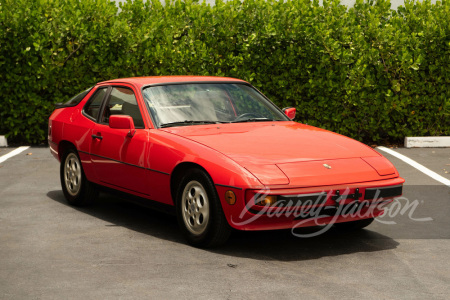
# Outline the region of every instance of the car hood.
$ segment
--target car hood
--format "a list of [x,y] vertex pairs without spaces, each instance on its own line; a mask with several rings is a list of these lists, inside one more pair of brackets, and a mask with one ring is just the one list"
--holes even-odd
[[223,153],[239,163],[268,164],[273,164],[304,161],[372,156],[380,156],[369,147],[357,141],[326,130],[293,122],[274,122],[242,123],[213,125],[201,125],[165,128],[164,130],[184,137],[205,145]]
[[[163,130],[186,138],[202,144],[221,152],[252,172],[263,184],[291,184],[303,179],[306,171],[315,178],[315,173],[325,179],[322,173],[325,169],[323,164],[335,160],[342,160],[339,164],[342,173],[355,173],[355,169],[351,170],[344,167],[350,164],[363,171],[367,175],[360,178],[365,180],[376,180],[380,176],[375,169],[361,158],[366,157],[381,157],[378,153],[369,147],[359,142],[336,133],[315,127],[288,121],[280,121],[276,122],[267,122],[188,126],[167,128]],[[321,185],[326,184],[341,184],[335,177],[344,174],[337,174],[334,170],[326,173],[330,175],[329,180],[321,181]],[[307,185],[314,184],[312,181],[308,181]],[[393,170],[386,173],[394,173]]]

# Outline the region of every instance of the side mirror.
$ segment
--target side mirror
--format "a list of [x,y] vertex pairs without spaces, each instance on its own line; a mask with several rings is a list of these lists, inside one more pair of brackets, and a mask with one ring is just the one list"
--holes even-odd
[[132,117],[127,115],[111,115],[109,118],[109,127],[113,129],[125,129],[129,130],[127,136],[132,137],[133,137],[136,131]]
[[283,108],[283,112],[292,120],[295,118],[296,114],[296,108],[292,107],[286,107],[288,108]]

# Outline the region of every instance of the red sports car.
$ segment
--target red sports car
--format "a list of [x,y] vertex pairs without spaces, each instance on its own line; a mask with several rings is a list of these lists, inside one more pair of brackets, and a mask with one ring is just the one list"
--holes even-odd
[[49,120],[48,137],[51,152],[61,163],[60,171],[62,190],[71,205],[84,205],[93,200],[101,188],[127,193],[127,197],[142,204],[172,211],[176,214],[182,231],[190,244],[202,247],[214,246],[225,242],[233,228],[240,230],[268,230],[293,228],[328,224],[345,228],[363,228],[384,212],[382,206],[402,194],[403,180],[390,162],[371,148],[354,140],[332,132],[292,121],[295,116],[295,108],[280,109],[247,82],[231,78],[191,76],[170,76],[119,79],[102,82],[86,90],[65,103],[57,105]]

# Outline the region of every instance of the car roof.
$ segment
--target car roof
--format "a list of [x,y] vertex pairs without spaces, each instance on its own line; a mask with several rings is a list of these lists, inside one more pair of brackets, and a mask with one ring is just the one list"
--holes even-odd
[[100,82],[97,84],[107,84],[128,83],[140,87],[147,85],[156,84],[172,83],[193,82],[236,82],[236,81],[245,83],[246,81],[238,79],[226,77],[206,76],[151,76],[147,77],[140,77],[122,78],[116,79]]

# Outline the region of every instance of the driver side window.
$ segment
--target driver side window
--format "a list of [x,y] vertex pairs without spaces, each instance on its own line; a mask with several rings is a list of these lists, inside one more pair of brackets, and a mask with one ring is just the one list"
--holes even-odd
[[132,117],[134,124],[136,128],[144,128],[144,124],[142,116],[140,112],[134,92],[131,89],[123,87],[112,87],[111,93],[103,111],[103,114],[100,120],[100,123],[109,124],[109,117],[112,115],[127,115]]

